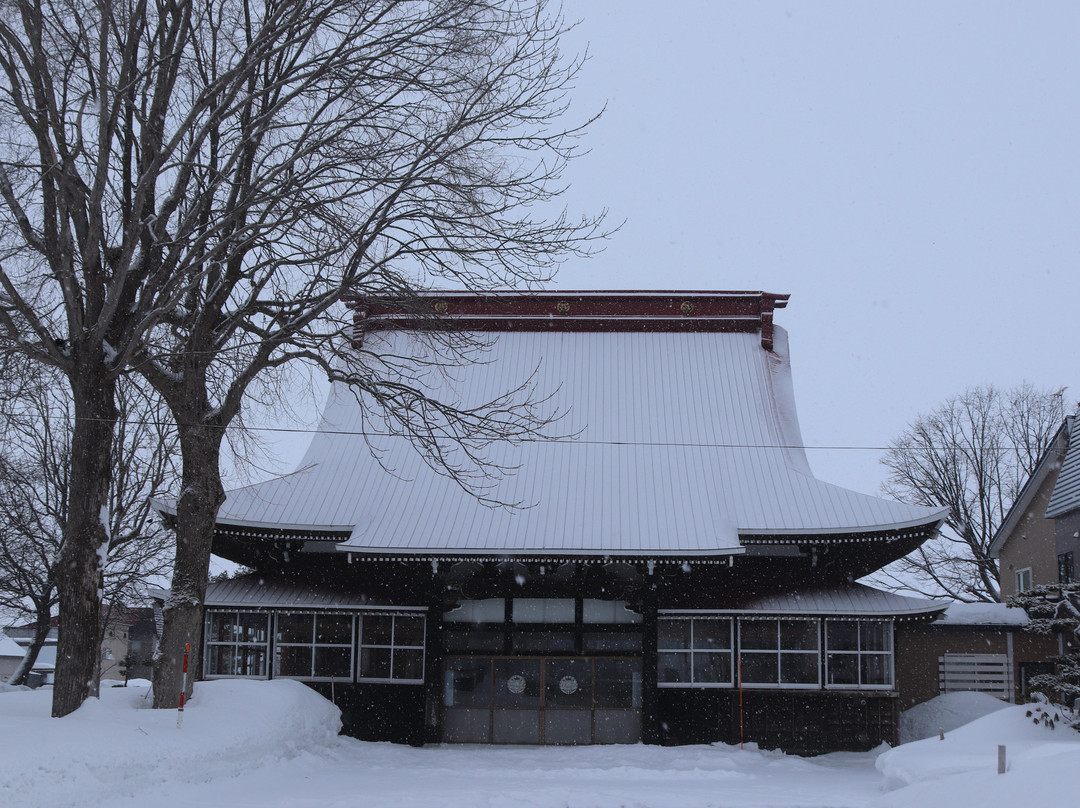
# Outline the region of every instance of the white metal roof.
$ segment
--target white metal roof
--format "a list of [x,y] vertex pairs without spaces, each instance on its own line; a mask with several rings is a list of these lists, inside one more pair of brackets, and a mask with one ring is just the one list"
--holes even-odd
[[[745,597],[738,596],[738,601],[729,608],[708,611],[744,613],[852,616],[896,616],[927,615],[944,610],[950,604],[905,596],[852,582],[817,587],[795,588],[783,592]],[[707,611],[699,609],[661,609],[662,614],[693,614]]]
[[[331,390],[321,425],[296,473],[228,492],[218,523],[297,528],[345,529],[352,535],[340,548],[358,552],[622,554],[711,554],[740,551],[739,533],[824,533],[887,529],[935,522],[940,513],[846,490],[814,479],[806,460],[794,406],[786,334],[777,327],[775,353],[762,348],[758,333],[504,332],[479,337],[491,341],[478,362],[443,373],[422,370],[423,382],[436,398],[474,404],[498,398],[533,375],[536,390],[566,415],[553,429],[571,439],[490,446],[487,457],[517,471],[495,482],[484,494],[499,501],[524,505],[513,509],[488,507],[430,468],[404,438],[359,435],[374,428],[349,390],[339,385]],[[409,332],[379,332],[365,335],[365,347],[402,356],[424,355],[417,337]]]
[[1070,416],[1066,422],[1068,446],[1060,471],[1046,509],[1046,517],[1055,518],[1080,508],[1080,440],[1077,431],[1077,416]]

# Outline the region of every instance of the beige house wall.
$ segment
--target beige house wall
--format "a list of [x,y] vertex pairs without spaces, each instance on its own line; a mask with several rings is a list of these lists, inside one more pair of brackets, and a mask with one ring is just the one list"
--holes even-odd
[[1012,534],[1005,541],[1000,549],[999,564],[999,581],[1002,597],[1017,594],[1016,573],[1021,570],[1031,568],[1033,585],[1058,583],[1058,576],[1054,521],[1044,517],[1048,501],[1058,476],[1058,470],[1054,469],[1046,476]]

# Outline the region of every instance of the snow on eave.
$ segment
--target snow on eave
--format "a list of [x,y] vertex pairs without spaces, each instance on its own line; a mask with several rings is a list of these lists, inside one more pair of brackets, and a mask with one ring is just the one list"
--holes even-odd
[[[863,525],[844,528],[825,528],[759,529],[740,529],[740,535],[760,539],[774,535],[779,536],[820,536],[828,540],[830,536],[843,541],[849,534],[880,533],[923,527],[940,527],[948,513],[948,509],[940,509],[932,512],[927,516],[906,521],[873,525]],[[884,537],[880,540],[887,540],[892,537]]]
[[933,624],[939,626],[943,625],[958,626],[1025,626],[1031,620],[1022,608],[1009,606],[1003,603],[977,603],[949,602],[944,614]]

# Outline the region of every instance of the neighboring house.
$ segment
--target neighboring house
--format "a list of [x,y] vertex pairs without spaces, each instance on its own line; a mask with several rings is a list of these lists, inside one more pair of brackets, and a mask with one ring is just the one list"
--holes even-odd
[[[511,473],[484,488],[485,496],[520,508],[485,505],[427,465],[406,438],[387,435],[376,406],[361,407],[350,390],[334,385],[307,454],[295,473],[230,491],[219,512],[213,551],[257,573],[209,585],[206,600],[202,676],[299,679],[337,701],[348,733],[370,740],[531,744],[748,742],[800,752],[869,747],[896,741],[906,634],[946,607],[852,583],[911,551],[938,532],[944,512],[880,499],[815,479],[803,448],[793,396],[786,333],[772,322],[788,296],[762,293],[645,292],[514,295],[433,294],[426,299],[437,325],[398,315],[390,304],[356,303],[356,339],[375,356],[395,355],[406,384],[418,384],[435,399],[465,407],[495,400],[531,376],[546,407],[567,413],[551,430],[568,438],[491,444],[484,453]],[[432,364],[428,340],[442,328],[474,332],[487,342],[470,364],[443,372]],[[437,445],[457,461],[461,451],[436,435]]]
[[[137,607],[115,606],[108,610],[102,636],[100,679],[104,681],[123,681],[129,678],[151,678],[151,661],[160,633],[156,623],[154,609],[150,607]],[[50,623],[50,631],[31,671],[39,674],[45,683],[51,683],[55,668],[58,618],[53,617]],[[33,638],[36,627],[32,624],[5,627],[4,632],[25,651]]]
[[1072,582],[1077,577],[1077,561],[1080,557],[1080,439],[1077,416],[1070,416],[1065,420],[1003,521],[991,544],[991,556],[999,561],[999,583],[1002,596],[1007,597],[1037,585]]
[[0,682],[7,682],[10,677],[17,669],[25,654],[25,650],[13,640],[0,631]]
[[1053,668],[1046,658],[1060,652],[1058,637],[1039,636],[1025,630],[1029,621],[1025,611],[1000,603],[951,603],[942,616],[932,622],[914,625],[899,635],[896,650],[898,662],[897,683],[902,710],[944,693],[963,691],[983,692],[1009,702],[1021,703],[1028,700],[1030,693],[1027,683],[1032,675],[1048,672]]

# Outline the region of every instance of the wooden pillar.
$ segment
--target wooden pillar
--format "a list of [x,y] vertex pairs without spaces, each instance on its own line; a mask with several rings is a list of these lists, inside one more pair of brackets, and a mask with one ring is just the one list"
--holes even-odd
[[428,586],[425,634],[424,709],[421,743],[439,743],[442,739],[443,713],[443,651],[444,647],[443,626],[443,614],[445,607],[443,594],[444,584],[438,572],[438,562],[433,560]]
[[650,570],[645,578],[642,605],[642,713],[641,717],[642,733],[642,742],[646,744],[660,744],[662,737],[659,710],[657,643],[657,612],[658,604],[657,581],[650,561]]

